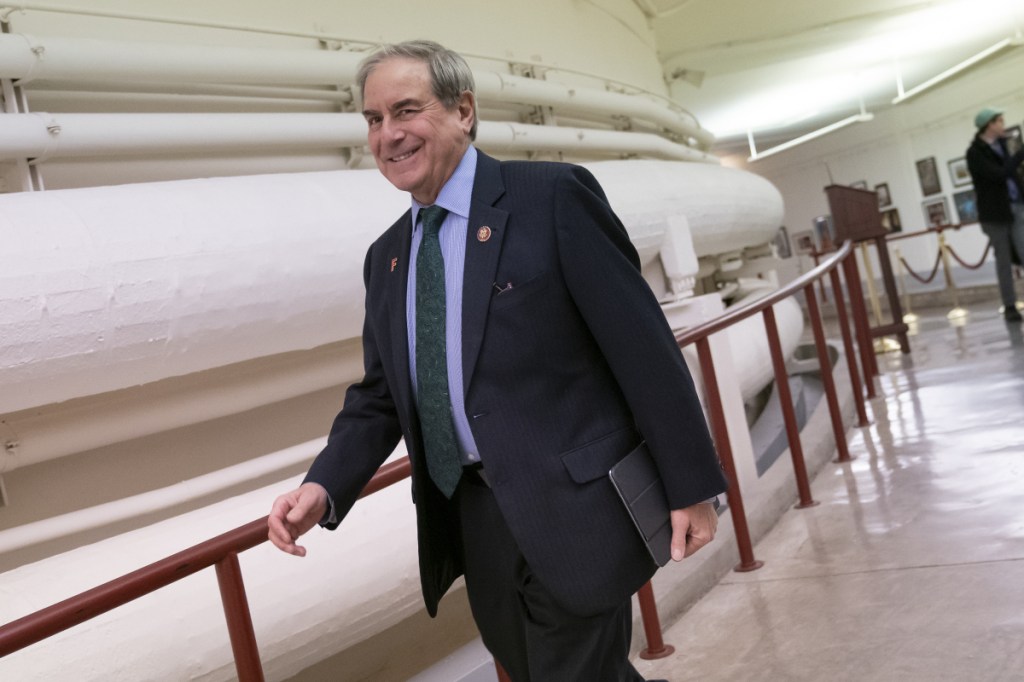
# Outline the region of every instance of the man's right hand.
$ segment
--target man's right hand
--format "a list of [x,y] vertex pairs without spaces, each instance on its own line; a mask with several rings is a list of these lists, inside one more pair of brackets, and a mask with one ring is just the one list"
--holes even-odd
[[273,504],[268,521],[268,538],[277,547],[284,552],[301,557],[306,556],[306,548],[296,544],[296,540],[318,523],[327,511],[328,495],[324,487],[316,483],[306,483],[298,488],[277,498]]

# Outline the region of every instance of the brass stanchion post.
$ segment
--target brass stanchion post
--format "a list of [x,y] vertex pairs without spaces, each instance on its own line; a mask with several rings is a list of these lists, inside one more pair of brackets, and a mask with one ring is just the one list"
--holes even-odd
[[954,308],[947,314],[947,318],[951,321],[957,321],[962,320],[967,317],[968,311],[960,306],[956,287],[952,277],[949,259],[948,248],[943,233],[939,232],[938,238],[943,270],[947,288],[949,290]]
[[919,316],[912,312],[910,295],[905,283],[904,275],[903,260],[900,251],[898,247],[894,247],[896,257],[899,286],[903,293],[905,313],[902,319],[904,323],[911,325],[918,322]]
[[[874,281],[874,275],[866,243],[862,242],[860,245],[861,254],[865,265],[866,282],[868,291],[868,297],[871,304],[875,326],[882,326],[882,316],[879,298]],[[883,353],[899,350],[900,346],[895,340],[885,337],[874,340],[873,345],[875,353]]]

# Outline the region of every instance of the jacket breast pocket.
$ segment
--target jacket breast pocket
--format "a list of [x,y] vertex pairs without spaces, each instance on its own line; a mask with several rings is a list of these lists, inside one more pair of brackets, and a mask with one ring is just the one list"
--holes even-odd
[[495,290],[491,300],[490,309],[494,311],[520,304],[542,294],[547,287],[550,279],[547,273],[543,273],[518,284],[515,280],[495,282],[494,286]]

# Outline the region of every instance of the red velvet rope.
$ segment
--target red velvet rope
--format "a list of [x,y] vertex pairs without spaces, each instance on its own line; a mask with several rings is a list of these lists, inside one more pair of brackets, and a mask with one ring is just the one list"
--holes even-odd
[[973,270],[980,268],[987,258],[991,247],[991,241],[989,241],[983,253],[981,258],[977,263],[972,265],[965,262],[958,256],[952,248],[947,245],[950,253],[958,263],[965,268]]
[[941,249],[936,256],[935,263],[928,278],[923,278],[914,272],[913,270],[902,256],[900,256],[900,260],[903,266],[914,279],[924,284],[930,283],[936,276],[939,266],[941,258]]

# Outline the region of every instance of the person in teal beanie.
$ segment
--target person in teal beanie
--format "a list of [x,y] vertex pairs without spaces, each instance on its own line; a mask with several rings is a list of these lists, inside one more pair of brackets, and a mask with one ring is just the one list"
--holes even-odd
[[1018,257],[1024,255],[1024,190],[1018,172],[1024,157],[1024,147],[1011,155],[1007,144],[1003,112],[995,108],[987,107],[978,112],[974,120],[977,131],[966,155],[969,170],[972,177],[976,194],[979,219],[982,229],[990,238],[995,254],[995,265],[1006,321],[1020,322],[1022,317],[1016,306],[1016,295],[1012,272],[1014,250]]

